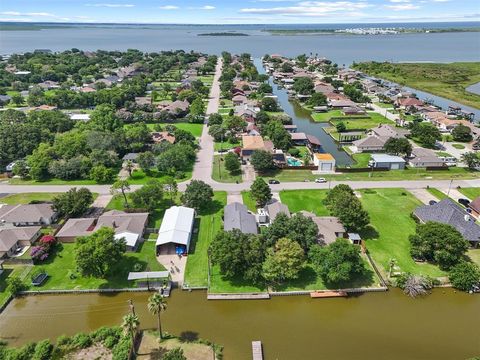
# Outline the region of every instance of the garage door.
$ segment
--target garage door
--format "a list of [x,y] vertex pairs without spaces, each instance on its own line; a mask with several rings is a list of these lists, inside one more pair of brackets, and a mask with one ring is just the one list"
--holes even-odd
[[321,165],[321,170],[324,171],[331,171],[332,169],[332,164],[330,163],[325,163]]
[[392,163],[394,164],[391,164],[391,168],[392,170],[396,170],[400,169],[400,164],[396,163]]

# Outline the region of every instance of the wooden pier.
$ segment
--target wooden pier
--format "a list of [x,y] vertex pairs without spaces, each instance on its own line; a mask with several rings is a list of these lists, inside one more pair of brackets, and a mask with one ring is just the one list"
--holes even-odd
[[263,360],[263,352],[262,345],[261,341],[252,341],[252,359],[255,360]]
[[348,293],[344,291],[315,291],[310,293],[311,298],[324,298],[343,297],[347,297],[348,295]]
[[270,299],[270,295],[267,293],[253,293],[247,294],[249,293],[241,294],[230,294],[226,293],[228,294],[208,294],[207,297],[208,300],[251,300],[266,299]]

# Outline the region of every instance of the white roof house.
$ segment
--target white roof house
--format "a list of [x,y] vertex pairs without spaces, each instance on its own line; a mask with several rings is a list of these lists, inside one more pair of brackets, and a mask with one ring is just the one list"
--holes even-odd
[[89,121],[90,119],[90,114],[71,114],[70,116],[71,120],[78,121]]
[[189,248],[195,214],[195,210],[191,208],[180,206],[174,206],[166,210],[158,235],[156,242],[157,250],[159,246],[167,244],[176,244],[185,246],[187,253]]
[[139,239],[140,236],[141,235],[130,232],[120,232],[122,233],[115,234],[114,237],[115,240],[124,239],[127,247],[134,248],[135,248]]

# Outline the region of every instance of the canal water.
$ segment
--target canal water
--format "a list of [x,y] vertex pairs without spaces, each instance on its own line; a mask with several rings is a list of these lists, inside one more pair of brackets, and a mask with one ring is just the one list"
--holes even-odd
[[[266,360],[283,359],[301,360],[318,359],[353,359],[357,360],[384,359],[394,360],[431,359],[441,360],[466,359],[480,355],[480,296],[454,292],[450,289],[437,289],[425,298],[411,299],[397,289],[384,293],[369,293],[348,298],[322,299],[312,299],[307,296],[293,296],[275,297],[270,300],[207,301],[205,291],[188,292],[176,290],[168,300],[168,309],[162,314],[164,330],[177,335],[188,332],[203,339],[208,339],[224,346],[225,360],[242,360],[251,358],[251,341],[259,339],[263,342]],[[86,294],[80,295],[53,295],[31,296],[14,300],[0,316],[0,337],[15,346],[31,341],[91,331],[101,326],[119,324],[123,315],[129,311],[127,300],[132,299],[141,323],[141,328],[155,328],[157,319],[148,312],[146,306],[149,293],[122,293],[113,295]]]
[[[289,101],[287,91],[283,88],[279,88],[270,77],[269,82],[273,89],[273,94],[277,96],[278,102],[282,108],[292,119],[293,124],[297,126],[297,131],[312,135],[318,138],[322,146],[324,152],[332,154],[336,160],[337,165],[349,165],[354,163],[353,159],[344,151],[341,148],[338,143],[325,132],[323,128],[331,125],[327,123],[320,123],[316,122],[312,119],[308,110],[306,110],[293,101]],[[259,72],[263,74],[265,73],[261,60],[257,58],[253,61]]]

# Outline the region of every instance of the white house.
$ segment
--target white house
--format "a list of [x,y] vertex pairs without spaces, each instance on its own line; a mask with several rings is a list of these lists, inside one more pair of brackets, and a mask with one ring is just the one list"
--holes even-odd
[[331,154],[327,153],[314,153],[313,156],[313,161],[314,165],[318,166],[318,172],[331,172],[335,171],[335,166],[336,162],[334,157]]
[[184,254],[188,253],[191,238],[195,215],[195,210],[191,208],[180,206],[174,206],[166,210],[158,235],[156,242],[156,253],[159,254],[172,254],[171,253]]

